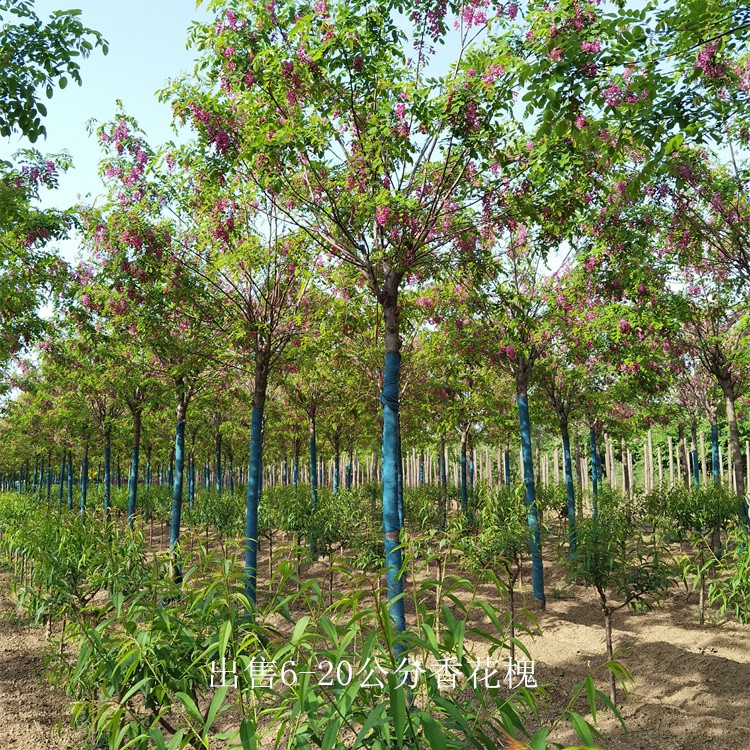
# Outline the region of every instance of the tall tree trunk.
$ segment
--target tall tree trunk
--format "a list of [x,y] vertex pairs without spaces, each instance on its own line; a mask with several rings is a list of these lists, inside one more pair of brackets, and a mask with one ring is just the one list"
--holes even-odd
[[592,425],[589,432],[590,442],[591,475],[592,481],[592,504],[593,518],[596,518],[598,514],[598,489],[599,483],[598,460],[596,433],[594,426]]
[[472,445],[468,452],[468,456],[469,464],[468,474],[469,492],[473,493],[474,486],[475,482],[475,472],[476,468],[475,463],[475,449],[472,440]]
[[448,497],[447,474],[446,447],[445,440],[441,438],[439,447],[440,453],[439,465],[440,475],[440,485],[441,489],[440,498],[440,531],[445,530],[447,521],[447,507]]
[[[39,481],[37,485],[39,494],[39,503],[42,499],[42,487],[44,483],[44,474],[45,460],[43,455],[41,461],[39,465]],[[36,474],[33,479],[36,483]]]
[[195,455],[194,450],[191,450],[188,459],[188,506],[191,511],[193,509],[195,500]]
[[540,529],[536,499],[531,438],[531,425],[528,406],[528,369],[525,363],[520,363],[516,377],[517,387],[517,400],[522,446],[524,483],[526,488],[526,500],[528,523],[532,534],[530,539],[532,563],[532,592],[540,607],[544,609],[546,605]]
[[750,519],[748,515],[748,506],[746,496],[745,480],[742,462],[742,453],[740,443],[738,425],[735,408],[735,397],[732,385],[728,379],[724,379],[721,383],[722,390],[725,397],[727,418],[732,454],[732,471],[734,475],[736,490],[740,500],[739,513],[740,523],[747,533],[750,529]]
[[48,449],[47,460],[46,485],[46,500],[49,505],[51,497],[52,475],[52,451]]
[[103,503],[105,519],[108,523],[111,519],[111,427],[106,427],[104,431],[104,494]]
[[401,439],[400,422],[400,415],[398,415],[398,439],[397,444],[398,462],[397,467],[398,471],[397,480],[399,526],[399,527],[403,529],[404,521],[404,495],[403,491],[404,487],[404,476],[403,455]]
[[443,489],[445,492],[447,489],[447,472],[446,455],[445,457],[446,449],[445,440],[440,440],[440,482]]
[[67,493],[68,507],[71,512],[73,509],[73,472],[72,455],[72,451],[69,451],[68,455],[67,474]]
[[220,497],[222,488],[222,437],[219,428],[217,427],[215,438],[215,487],[217,496]]
[[700,477],[698,449],[697,428],[696,420],[694,418],[691,424],[691,441],[693,469],[693,478],[695,487],[700,486]]
[[[309,430],[309,452],[311,507],[311,516],[314,516],[317,508],[318,496],[318,465],[317,452],[316,429],[316,410],[315,405],[311,404],[308,412]],[[311,555],[315,555],[316,547],[314,533],[311,532],[308,541],[309,550]]]
[[174,451],[174,472],[172,502],[172,510],[170,528],[170,564],[172,576],[177,583],[182,583],[182,572],[177,548],[181,531],[181,516],[183,496],[183,480],[185,449],[185,436],[186,418],[189,401],[189,397],[186,391],[184,381],[178,380],[177,385],[177,397]]
[[268,363],[266,357],[261,357],[256,363],[255,381],[252,412],[246,499],[245,558],[244,582],[245,594],[251,602],[256,603],[257,577],[258,517],[258,509],[261,487],[263,426],[263,417],[268,379]]
[[560,410],[558,416],[563,448],[564,470],[566,489],[568,524],[569,556],[573,559],[575,556],[577,547],[575,494],[573,478],[572,460],[571,458],[568,416],[564,411]]
[[82,464],[81,479],[80,508],[80,513],[83,517],[85,513],[87,497],[89,466],[89,445],[87,441],[84,445],[84,451]]
[[467,469],[467,446],[469,425],[463,425],[461,435],[460,460],[460,473],[461,495],[461,509],[463,514],[467,514],[468,506]]
[[681,463],[683,464],[681,468],[681,477],[687,487],[689,488],[691,483],[690,468],[686,442],[684,431],[684,426],[681,422],[678,426],[678,447]]
[[59,478],[58,491],[58,512],[61,512],[63,495],[64,487],[64,481],[66,462],[67,452],[64,448],[62,456],[62,460]]
[[333,479],[333,493],[336,497],[339,493],[340,471],[340,440],[337,435],[334,441],[334,456]]
[[234,497],[234,487],[233,464],[233,454],[231,447],[227,450],[227,454],[229,466],[228,477],[229,485],[230,497]]
[[[380,299],[385,323],[385,368],[382,392],[380,398],[383,408],[382,471],[382,503],[385,558],[387,573],[388,610],[396,630],[401,632],[406,629],[403,583],[400,573],[402,565],[402,552],[400,547],[401,523],[401,513],[399,496],[400,452],[399,418],[400,372],[400,342],[398,296],[398,287],[400,279],[391,270],[388,274]],[[399,656],[403,649],[397,648]]]
[[293,486],[296,491],[299,483],[300,476],[299,467],[300,443],[299,439],[295,438],[294,445],[294,453],[293,476]]
[[134,527],[134,523],[137,504],[137,497],[140,443],[141,435],[142,414],[140,409],[132,409],[133,425],[133,437],[131,453],[131,461],[130,474],[128,486],[129,493],[128,508],[128,523],[131,529]]
[[717,421],[712,421],[711,426],[712,459],[712,477],[714,484],[718,485],[720,481],[719,448],[719,435]]

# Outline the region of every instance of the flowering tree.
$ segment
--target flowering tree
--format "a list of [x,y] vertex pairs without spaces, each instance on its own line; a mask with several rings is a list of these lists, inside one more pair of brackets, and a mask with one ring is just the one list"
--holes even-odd
[[26,150],[16,155],[15,163],[0,161],[0,367],[5,367],[11,357],[23,351],[44,329],[44,323],[37,312],[52,291],[60,289],[67,274],[67,267],[48,246],[50,242],[66,236],[73,222],[73,212],[53,209],[42,210],[36,206],[41,188],[57,188],[60,173],[68,169],[71,164],[69,156],[62,154],[44,158],[38,151]]
[[[166,198],[176,219],[181,244],[174,257],[185,275],[201,286],[198,320],[209,321],[217,338],[210,357],[222,386],[228,388],[232,373],[247,372],[253,380],[246,512],[245,590],[249,600],[255,601],[257,572],[258,506],[260,497],[264,411],[270,378],[284,367],[288,347],[299,340],[306,330],[310,280],[319,266],[304,236],[283,222],[273,201],[255,187],[246,149],[238,138],[235,150],[229,152],[215,141],[214,134],[201,117],[196,91],[181,87],[174,95],[191,99],[188,108],[197,131],[193,141],[180,148],[171,148],[165,157],[166,172],[161,178],[168,187]],[[176,104],[177,112],[184,116],[185,112]]]
[[[477,180],[476,145],[490,139],[499,147],[506,114],[513,103],[510,82],[503,77],[503,55],[485,55],[473,43],[493,23],[492,32],[498,39],[507,18],[504,7],[493,12],[487,4],[450,3],[436,8],[418,5],[406,16],[400,3],[320,2],[315,5],[285,0],[272,4],[213,2],[217,23],[197,29],[193,40],[205,54],[201,68],[211,76],[201,95],[178,96],[178,102],[222,154],[239,150],[253,169],[250,175],[283,217],[306,234],[334,262],[350,263],[362,276],[383,310],[386,359],[383,393],[383,514],[391,613],[399,630],[405,627],[401,582],[400,519],[398,511],[400,326],[399,293],[404,283],[415,283],[429,275],[438,260],[437,251],[452,245],[470,253],[474,235],[466,209],[483,195]],[[456,55],[446,74],[437,71],[436,46],[448,39]],[[455,18],[456,34],[449,31]]]
[[740,521],[746,529],[750,529],[744,472],[736,403],[740,396],[747,392],[748,382],[747,375],[748,369],[747,348],[748,334],[746,317],[742,312],[741,301],[726,288],[718,284],[711,284],[704,276],[699,287],[691,286],[693,293],[685,296],[685,343],[715,380],[724,398],[732,456],[732,470],[737,494],[742,498],[739,510]]
[[[210,322],[214,320],[201,278],[181,261],[180,235],[170,212],[169,196],[155,154],[146,142],[135,121],[121,113],[116,120],[99,128],[98,134],[105,152],[101,170],[109,188],[108,201],[102,206],[84,210],[83,220],[87,241],[108,285],[79,288],[81,306],[99,313],[106,310],[107,315],[140,352],[148,352],[149,373],[169,385],[176,400],[173,495],[170,543],[174,575],[181,577],[177,556],[177,547],[180,534],[183,493],[186,415],[190,402],[210,381],[214,371],[216,339],[211,335]],[[132,392],[134,409],[142,408],[142,398]]]

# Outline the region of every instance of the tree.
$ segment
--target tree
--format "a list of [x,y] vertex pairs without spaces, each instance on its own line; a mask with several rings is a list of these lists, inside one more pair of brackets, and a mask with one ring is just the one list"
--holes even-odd
[[34,0],[1,0],[0,5],[0,48],[2,52],[2,64],[0,68],[0,136],[8,137],[18,130],[33,143],[47,132],[42,120],[48,112],[39,97],[39,90],[44,89],[47,99],[51,98],[55,85],[64,90],[70,77],[81,86],[80,66],[76,58],[87,57],[97,46],[106,55],[109,47],[100,33],[84,26],[80,20],[81,10],[54,11],[46,24],[34,13]]
[[53,209],[41,210],[36,205],[40,189],[57,187],[59,175],[72,165],[66,153],[44,158],[38,151],[26,150],[17,153],[14,163],[0,160],[0,368],[4,368],[11,357],[20,353],[44,331],[44,323],[37,312],[51,292],[61,288],[68,273],[67,265],[46,247],[49,242],[66,236],[74,221],[73,212]]
[[[211,77],[201,96],[177,97],[177,107],[223,154],[239,150],[254,168],[249,176],[273,203],[279,216],[300,229],[334,263],[347,263],[359,272],[382,309],[384,321],[385,368],[381,400],[383,407],[383,513],[390,612],[399,630],[405,629],[401,558],[398,478],[400,465],[398,417],[401,355],[400,296],[405,284],[415,284],[429,276],[448,246],[469,255],[475,240],[471,209],[484,193],[477,181],[476,144],[489,138],[500,148],[501,132],[509,122],[513,99],[510,81],[502,76],[502,55],[491,59],[472,47],[477,34],[487,30],[487,13],[464,15],[462,5],[440,6],[437,13],[421,8],[406,16],[401,1],[375,5],[366,2],[302,3],[286,0],[272,4],[213,2],[217,23],[195,29],[194,42],[205,53],[199,68]],[[458,32],[451,41],[457,57],[447,73],[434,79],[428,71],[438,43],[450,37],[448,11],[460,19]],[[503,8],[494,13],[499,34],[507,21]]]

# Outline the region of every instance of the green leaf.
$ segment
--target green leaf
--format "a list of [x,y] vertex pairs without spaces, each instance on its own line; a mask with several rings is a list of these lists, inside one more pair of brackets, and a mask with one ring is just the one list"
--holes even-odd
[[337,716],[328,724],[319,750],[333,750],[337,742],[342,723],[342,716]]
[[404,692],[404,688],[398,685],[396,675],[388,674],[388,686],[391,711],[396,739],[400,748],[403,744],[406,731],[406,705]]
[[355,750],[363,745],[369,734],[375,727],[383,724],[388,723],[388,718],[385,714],[385,705],[381,702],[373,708],[359,732],[356,738],[351,750]]
[[176,696],[183,705],[190,716],[202,725],[203,725],[203,717],[193,699],[187,694],[183,692],[177,692]]
[[579,714],[569,710],[566,715],[579,738],[588,745],[593,745],[594,741],[592,733],[588,722]]
[[549,734],[550,730],[548,729],[540,729],[534,736],[531,741],[530,745],[533,750],[546,750],[547,746],[547,738]]
[[233,628],[231,620],[227,620],[220,625],[218,644],[219,650],[218,657],[224,660],[229,640],[232,636]]
[[257,725],[249,719],[243,717],[240,726],[240,739],[242,746],[242,750],[257,750],[257,732],[256,734]]
[[290,641],[291,644],[295,646],[298,644],[302,637],[311,619],[309,615],[305,615],[297,622],[294,628]]
[[219,687],[213,697],[208,709],[203,730],[204,734],[208,732],[213,724],[216,717],[217,716],[224,701],[229,688],[227,687]]
[[596,714],[597,692],[591,677],[587,676],[584,683],[588,698],[590,711],[592,715],[592,719],[596,722]]
[[423,728],[425,737],[432,750],[446,750],[450,747],[448,738],[442,730],[438,723],[428,714],[424,714],[421,719],[421,723]]

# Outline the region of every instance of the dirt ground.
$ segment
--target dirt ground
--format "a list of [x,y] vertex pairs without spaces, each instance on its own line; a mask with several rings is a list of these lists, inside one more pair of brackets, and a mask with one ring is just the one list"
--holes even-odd
[[[659,609],[639,615],[622,609],[613,616],[615,654],[630,671],[635,680],[626,699],[621,692],[619,698],[627,733],[608,712],[598,713],[598,725],[605,738],[598,745],[609,750],[730,750],[750,746],[750,647],[748,627],[729,621],[719,623],[709,613],[705,627],[697,626],[696,593],[686,597],[685,587],[675,587]],[[45,654],[48,646],[43,628],[29,628],[16,614],[7,590],[8,576],[0,573],[0,746],[30,750],[70,750],[81,747],[81,738],[68,727],[67,699],[42,681]],[[556,716],[565,708],[574,684],[591,674],[602,691],[607,692],[603,623],[593,593],[567,583],[548,565],[548,600],[546,612],[536,614],[543,635],[521,637],[535,661],[535,677],[551,694],[543,714]],[[573,732],[556,733],[554,739],[579,745]],[[526,586],[517,597],[519,608],[530,595]],[[583,701],[576,709],[585,714]]]
[[[731,750],[750,746],[750,648],[747,627],[730,622],[699,627],[694,594],[686,602],[684,589],[674,591],[660,609],[642,614],[621,610],[613,616],[615,655],[631,673],[635,681],[625,699],[620,692],[619,702],[627,733],[608,712],[600,714],[598,725],[607,740],[600,744],[609,750]],[[539,683],[550,683],[555,704],[569,694],[570,686],[590,674],[595,676],[598,688],[607,693],[606,676],[603,670],[605,642],[603,624],[593,596],[576,588],[576,599],[549,599],[546,612],[538,619],[544,635],[527,644],[536,662],[535,669]],[[570,734],[562,739],[574,741],[574,735]]]
[[9,575],[0,572],[0,747],[21,750],[66,750],[81,747],[80,737],[70,729],[68,720],[67,699],[64,694],[49,687],[43,680],[45,656],[49,645],[43,628],[28,627],[21,618],[16,616],[14,603],[8,596]]

